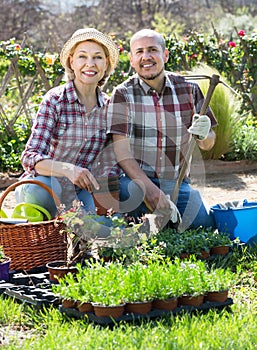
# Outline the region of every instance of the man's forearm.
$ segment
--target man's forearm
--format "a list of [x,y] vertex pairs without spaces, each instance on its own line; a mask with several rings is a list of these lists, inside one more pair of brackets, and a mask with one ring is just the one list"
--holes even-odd
[[125,159],[123,160],[118,162],[118,163],[123,170],[130,179],[134,181],[142,188],[144,188],[148,186],[148,185],[152,185],[152,183],[151,181],[140,167],[135,159]]

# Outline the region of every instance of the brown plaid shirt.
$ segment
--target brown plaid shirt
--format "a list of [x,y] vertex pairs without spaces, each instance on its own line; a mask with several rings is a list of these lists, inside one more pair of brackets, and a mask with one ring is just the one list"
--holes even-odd
[[[204,99],[203,95],[199,87],[196,83],[186,81],[182,76],[178,76],[169,72],[165,72],[165,84],[161,94],[159,95],[140,79],[136,74],[120,85],[114,90],[108,110],[108,133],[124,135],[130,138],[131,148],[135,158],[144,172],[151,177],[155,177],[171,179],[177,179],[191,135],[187,130],[191,125],[193,114],[199,113]],[[216,119],[209,108],[206,114],[210,117],[212,126],[217,125]]]

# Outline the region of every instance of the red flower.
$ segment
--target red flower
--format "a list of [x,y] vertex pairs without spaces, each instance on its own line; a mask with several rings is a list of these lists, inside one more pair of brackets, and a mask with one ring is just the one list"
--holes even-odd
[[227,44],[231,47],[236,47],[236,43],[232,41],[231,41]]
[[15,47],[15,50],[20,51],[21,49],[21,47],[18,43]]
[[245,35],[245,31],[244,30],[240,30],[239,29],[238,34],[240,37],[244,37]]
[[188,59],[191,60],[193,59],[197,60],[197,56],[199,55],[195,54],[192,54],[190,55],[189,55]]
[[120,53],[124,52],[124,49],[120,44],[119,49]]

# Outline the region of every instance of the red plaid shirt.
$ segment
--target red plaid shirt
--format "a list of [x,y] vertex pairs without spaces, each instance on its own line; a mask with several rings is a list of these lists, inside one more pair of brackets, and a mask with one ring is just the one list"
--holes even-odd
[[113,175],[117,175],[119,169],[116,163],[110,140],[110,136],[106,136],[106,120],[108,97],[106,94],[98,90],[98,107],[96,107],[89,113],[87,113],[84,105],[80,103],[72,80],[67,83],[50,90],[44,97],[41,103],[33,126],[31,135],[27,143],[21,158],[24,169],[27,173],[36,175],[35,164],[44,159],[51,159],[71,163],[97,172],[96,176],[104,176],[108,174]]
[[[191,135],[187,130],[191,125],[193,114],[199,113],[204,99],[203,95],[199,87],[196,83],[186,81],[182,76],[178,76],[165,71],[165,84],[161,94],[159,95],[140,79],[136,74],[120,85],[114,90],[108,110],[108,133],[124,135],[130,138],[131,148],[135,158],[138,162],[140,166],[148,176],[171,179],[177,179]],[[211,118],[212,127],[218,124],[209,108],[206,114]]]

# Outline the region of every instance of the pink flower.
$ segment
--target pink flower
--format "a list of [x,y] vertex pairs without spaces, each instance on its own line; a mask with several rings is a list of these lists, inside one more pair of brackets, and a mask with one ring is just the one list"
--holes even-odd
[[231,41],[227,44],[231,47],[236,47],[236,43],[232,41]]
[[244,37],[245,35],[245,31],[244,30],[240,30],[239,29],[238,34],[240,37]]

